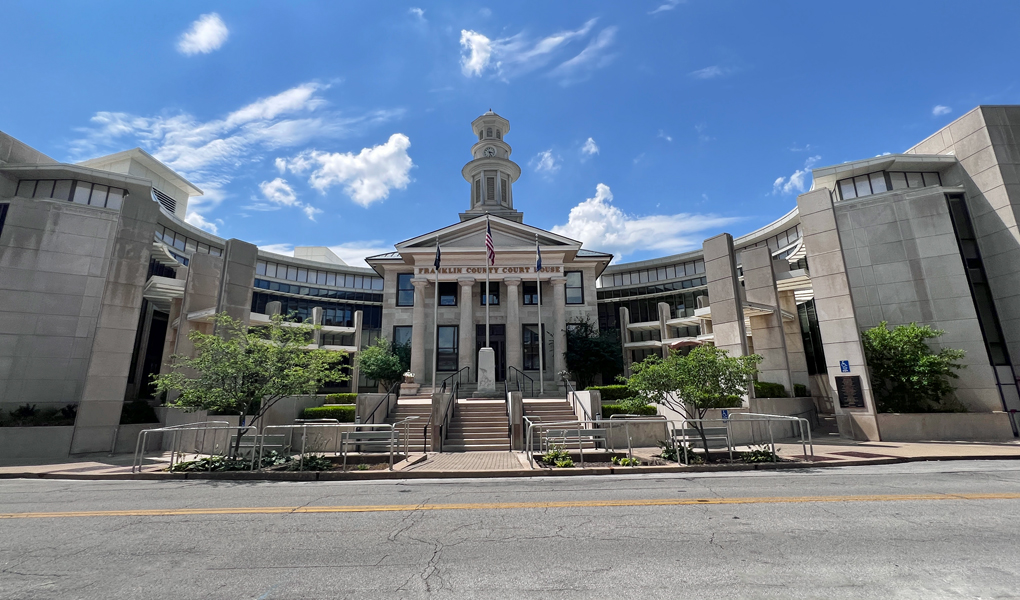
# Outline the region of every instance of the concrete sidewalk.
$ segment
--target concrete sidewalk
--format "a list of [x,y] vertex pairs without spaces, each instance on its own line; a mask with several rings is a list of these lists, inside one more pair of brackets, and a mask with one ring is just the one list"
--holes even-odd
[[[1004,443],[949,442],[859,442],[841,439],[824,438],[814,441],[814,456],[806,456],[799,441],[784,440],[776,444],[778,457],[786,460],[778,465],[784,468],[842,466],[934,460],[997,459],[1020,459],[1020,441]],[[688,469],[707,470],[734,470],[742,468],[767,468],[772,465],[747,465],[713,464],[694,467],[672,464],[658,466],[574,469],[529,468],[526,454],[517,452],[472,452],[417,455],[395,465],[395,471],[323,472],[331,478],[376,478],[439,476],[522,476],[545,474],[555,475],[648,472],[681,472]],[[0,467],[0,478],[37,477],[98,479],[131,477],[132,454],[93,454],[70,458],[64,461],[43,464],[27,461],[9,462]],[[168,454],[147,456],[143,470],[145,478],[177,478],[183,475],[164,472],[169,458]],[[306,479],[315,473],[303,472],[246,473],[251,478],[285,478]],[[646,460],[657,458],[658,448],[635,448],[634,455]],[[236,478],[239,472],[194,474],[204,477]]]

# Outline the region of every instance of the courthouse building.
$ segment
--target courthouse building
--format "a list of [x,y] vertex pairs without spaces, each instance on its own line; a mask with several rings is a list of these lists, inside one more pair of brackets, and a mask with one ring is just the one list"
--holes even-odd
[[[0,412],[26,404],[79,407],[74,428],[34,428],[70,453],[111,450],[116,440],[123,402],[152,396],[150,376],[163,370],[170,355],[190,353],[189,330],[211,331],[210,318],[221,311],[256,327],[278,311],[322,324],[315,345],[355,353],[381,337],[411,344],[411,370],[426,387],[458,374],[469,389],[478,381],[479,351],[488,339],[495,358],[494,379],[527,376],[537,381],[542,364],[548,391],[558,388],[568,325],[586,319],[621,333],[625,369],[648,355],[712,343],[737,354],[756,352],[765,356],[760,379],[811,393],[820,411],[835,413],[842,435],[870,440],[896,437],[905,425],[876,412],[861,344],[861,330],[879,324],[925,323],[946,331],[934,344],[967,350],[955,395],[970,411],[948,425],[909,421],[930,436],[950,436],[962,418],[994,440],[1014,434],[1007,410],[1020,409],[1015,373],[1020,347],[1020,106],[979,106],[907,151],[813,170],[813,187],[773,223],[743,236],[717,235],[688,253],[613,265],[611,256],[574,240],[525,224],[526,199],[515,198],[514,185],[522,171],[510,158],[509,121],[490,111],[472,122],[471,159],[461,172],[468,184],[459,219],[451,205],[451,225],[396,244],[393,252],[366,258],[370,268],[348,266],[326,248],[298,247],[292,257],[265,252],[240,239],[222,239],[185,223],[188,200],[202,191],[139,148],[75,164],[61,163],[0,132]],[[495,265],[487,265],[485,236],[489,227],[496,252]],[[368,392],[375,384],[357,375],[349,386]],[[541,248],[543,270],[535,273],[536,245]],[[13,434],[0,426],[0,451]],[[437,242],[441,249],[441,268],[434,269]]]

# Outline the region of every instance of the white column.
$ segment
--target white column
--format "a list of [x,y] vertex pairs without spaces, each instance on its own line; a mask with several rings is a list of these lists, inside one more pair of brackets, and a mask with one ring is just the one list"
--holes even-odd
[[459,304],[458,308],[460,317],[458,334],[459,356],[459,368],[470,367],[467,381],[474,381],[476,376],[475,359],[475,334],[473,294],[474,278],[458,278],[460,289]]
[[520,304],[519,293],[521,280],[517,278],[508,278],[503,281],[506,286],[507,309],[506,326],[506,357],[507,367],[512,366],[523,371],[523,358],[521,337],[522,333],[520,314]]
[[564,354],[566,349],[565,294],[566,277],[554,277],[549,280],[553,287],[553,301],[554,317],[553,324],[554,328],[553,335],[554,342],[553,355],[553,370],[557,382],[559,382],[559,373],[566,370]]
[[423,381],[426,375],[425,362],[425,335],[426,331],[425,308],[425,289],[429,284],[428,280],[415,278],[410,281],[414,287],[414,297],[411,345],[411,359],[410,368],[419,383]]

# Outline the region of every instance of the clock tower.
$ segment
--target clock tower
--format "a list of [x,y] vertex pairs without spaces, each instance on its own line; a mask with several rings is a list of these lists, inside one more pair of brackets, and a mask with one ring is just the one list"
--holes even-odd
[[488,213],[518,222],[523,222],[523,213],[514,210],[512,186],[522,173],[520,167],[509,158],[513,149],[503,140],[510,128],[509,121],[490,110],[472,122],[472,128],[477,141],[471,148],[473,159],[462,168],[462,176],[471,184],[469,209],[459,215],[462,221]]

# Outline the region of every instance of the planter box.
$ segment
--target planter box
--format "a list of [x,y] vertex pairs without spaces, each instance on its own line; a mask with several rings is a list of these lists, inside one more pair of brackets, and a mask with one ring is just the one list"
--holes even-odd
[[1008,413],[1001,412],[991,413],[881,413],[877,415],[880,436],[882,441],[899,441],[903,442],[922,441],[1012,441],[1016,439],[1013,434]]
[[35,426],[33,427],[0,427],[0,459],[66,459],[69,454],[74,426]]

